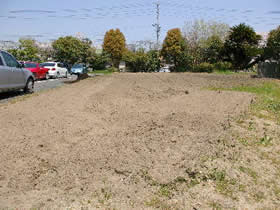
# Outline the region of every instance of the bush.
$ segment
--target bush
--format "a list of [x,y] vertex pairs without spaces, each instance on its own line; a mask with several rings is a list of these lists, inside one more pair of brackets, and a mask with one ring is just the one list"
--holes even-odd
[[118,69],[114,67],[109,67],[111,68],[107,68],[106,71],[111,72],[119,72],[119,69]]
[[209,63],[205,63],[207,62],[199,64],[194,67],[193,72],[205,72],[212,73],[214,70],[214,65]]
[[214,63],[215,70],[222,71],[232,70],[232,68],[233,68],[231,63],[229,62],[219,62],[215,64]]

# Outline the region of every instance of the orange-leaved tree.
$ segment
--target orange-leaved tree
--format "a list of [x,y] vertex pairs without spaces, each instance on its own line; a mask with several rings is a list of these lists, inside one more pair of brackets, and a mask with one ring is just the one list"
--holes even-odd
[[[173,70],[178,71],[184,70],[184,66],[181,65],[185,63],[184,61],[186,57],[186,55],[184,55],[186,52],[186,44],[181,32],[182,31],[178,28],[176,28],[168,31],[166,38],[165,38],[161,52],[161,54],[166,61],[170,64],[173,64],[175,69]],[[182,70],[181,68],[182,66]]]
[[118,29],[114,30],[115,29],[110,29],[112,30],[107,31],[104,38],[103,47],[103,51],[107,53],[110,57],[112,61],[114,67],[117,68],[119,67],[119,64],[126,50],[126,42],[124,34]]

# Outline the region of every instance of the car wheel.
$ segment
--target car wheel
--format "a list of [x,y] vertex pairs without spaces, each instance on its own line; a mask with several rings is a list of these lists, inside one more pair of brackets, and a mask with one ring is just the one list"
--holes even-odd
[[30,77],[27,81],[26,85],[24,89],[24,92],[27,93],[33,93],[34,91],[34,80],[31,78]]
[[60,76],[60,72],[57,72],[57,74],[56,78],[59,78]]
[[45,76],[45,80],[51,79],[50,78],[50,77],[48,73],[47,72]]

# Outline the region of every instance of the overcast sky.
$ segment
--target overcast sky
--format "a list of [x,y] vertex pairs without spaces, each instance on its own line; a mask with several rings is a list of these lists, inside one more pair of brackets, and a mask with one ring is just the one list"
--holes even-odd
[[[155,5],[153,0],[52,0],[0,0],[0,40],[11,40],[16,41],[21,37],[32,37],[40,41],[46,41],[58,38],[59,36],[74,35],[78,32],[96,42],[101,42],[106,31],[112,28],[120,28],[125,35],[129,43],[140,40],[155,40],[155,33],[152,25],[155,21]],[[197,19],[212,20],[221,21],[233,25],[244,22],[252,26],[258,32],[267,32],[277,27],[280,23],[280,0],[160,0],[161,6],[161,39],[163,39],[168,29],[176,27],[182,28],[185,21],[189,21]]]

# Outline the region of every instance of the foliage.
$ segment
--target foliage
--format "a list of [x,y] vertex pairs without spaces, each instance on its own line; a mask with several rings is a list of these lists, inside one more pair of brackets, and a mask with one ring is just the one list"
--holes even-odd
[[[229,25],[223,23],[212,21],[197,20],[193,22],[186,22],[183,28],[183,32],[188,48],[189,54],[193,55],[192,56],[192,65],[194,66],[200,63],[205,62],[209,62],[211,61],[205,57],[209,53],[211,54],[216,53],[215,50],[220,50],[220,42],[224,43],[224,41],[228,35],[230,29]],[[210,47],[211,42],[215,40],[220,40],[211,46]],[[213,58],[216,59],[218,58]]]
[[232,64],[229,62],[218,62],[214,64],[215,68],[215,70],[224,71],[231,70],[232,68]]
[[280,60],[280,26],[278,26],[278,28],[271,31],[269,34],[267,42],[267,46],[268,52],[267,50],[268,56],[268,57],[276,60]]
[[8,50],[8,52],[15,56],[17,60],[24,61],[30,61],[39,62],[40,60],[39,56],[38,55],[38,48],[36,44],[35,40],[31,39],[20,39],[19,42],[20,43],[18,48],[16,49],[12,49]]
[[105,54],[107,53],[104,53],[100,54],[96,54],[93,56],[91,61],[90,62],[90,67],[95,70],[105,69],[107,64],[108,64],[110,60],[109,55]]
[[144,72],[146,71],[146,67],[147,61],[148,60],[147,55],[144,51],[145,50],[139,50],[135,52],[129,51],[127,51],[124,57],[125,63],[126,61],[126,66],[128,67],[131,72],[140,72],[138,71]]
[[129,51],[127,51],[124,57],[125,63],[126,61],[126,66],[128,67],[131,72],[154,72],[159,70],[160,68],[160,62],[159,55],[157,51],[150,51],[147,53],[144,52],[144,49],[140,49],[135,52]]
[[161,52],[161,54],[166,61],[170,64],[174,64],[174,71],[186,71],[187,67],[187,63],[186,63],[188,56],[187,48],[185,40],[184,40],[180,29],[176,28],[168,31],[166,38],[165,38]]
[[227,57],[228,61],[232,62],[233,66],[237,69],[242,70],[240,69],[245,69],[249,67],[249,63],[251,62],[253,58],[260,54],[260,50],[258,47],[259,41],[261,40],[261,36],[256,34],[256,33],[253,28],[252,28],[243,23],[236,26],[232,27],[229,35],[225,43],[225,50],[224,52]]
[[122,32],[118,29],[114,30],[115,29],[110,29],[112,30],[107,31],[104,38],[103,47],[104,52],[105,52],[109,55],[114,66],[114,67],[118,68],[119,66],[119,64],[126,50],[126,42],[125,37]]
[[204,63],[199,64],[197,65],[193,68],[193,72],[203,72],[212,73],[214,70],[214,65],[209,63],[204,62]]
[[155,72],[159,71],[160,67],[160,60],[158,51],[154,50],[152,50],[147,53],[147,62],[146,67],[147,65],[147,71],[150,72]]
[[88,39],[85,39],[81,40],[77,38],[71,36],[67,36],[65,37],[61,37],[57,40],[52,43],[52,44],[54,51],[54,58],[62,62],[68,63],[68,64],[72,65],[79,62],[86,63],[90,63],[90,59],[91,60],[94,53],[94,49],[91,46],[92,42]]
[[222,53],[224,45],[224,44],[219,36],[212,36],[208,38],[203,45],[203,60],[206,62],[212,63],[213,64],[222,61]]

